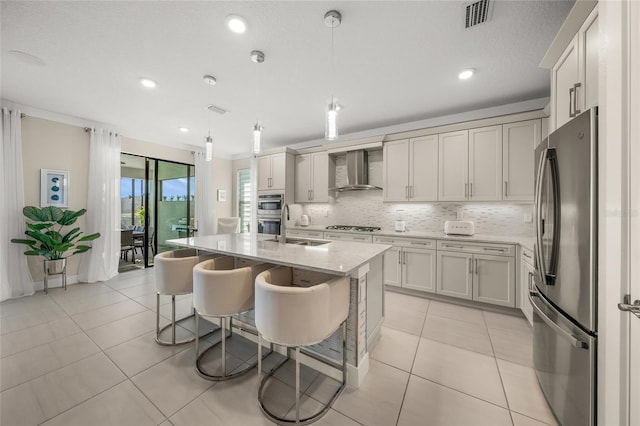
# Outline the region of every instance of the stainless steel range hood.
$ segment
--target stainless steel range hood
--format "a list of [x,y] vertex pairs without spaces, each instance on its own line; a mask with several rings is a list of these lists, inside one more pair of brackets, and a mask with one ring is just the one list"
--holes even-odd
[[330,190],[341,192],[345,191],[364,190],[379,190],[383,188],[368,184],[368,152],[363,149],[358,149],[360,150],[347,151],[346,156],[347,178],[347,184],[343,186],[332,188]]

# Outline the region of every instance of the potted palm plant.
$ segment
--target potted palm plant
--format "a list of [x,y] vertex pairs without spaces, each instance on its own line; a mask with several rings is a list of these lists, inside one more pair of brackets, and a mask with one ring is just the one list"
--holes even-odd
[[[23,214],[28,220],[25,234],[32,239],[11,239],[12,243],[25,244],[29,249],[23,254],[31,256],[43,256],[45,260],[45,269],[48,274],[58,274],[65,271],[67,256],[87,252],[92,246],[77,243],[91,241],[100,237],[100,232],[83,236],[78,226],[67,231],[66,227],[73,225],[79,217],[86,213],[86,208],[76,211],[66,210],[53,206],[41,208],[26,205],[23,209]],[[67,253],[72,250],[71,254]]]

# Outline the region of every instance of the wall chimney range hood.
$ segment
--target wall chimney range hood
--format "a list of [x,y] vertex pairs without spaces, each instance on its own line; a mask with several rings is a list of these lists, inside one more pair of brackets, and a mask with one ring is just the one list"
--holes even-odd
[[332,188],[329,190],[340,192],[346,191],[367,190],[381,190],[382,188],[373,185],[369,185],[368,178],[368,152],[362,149],[351,151],[347,151],[346,156],[347,178],[347,184],[343,186]]

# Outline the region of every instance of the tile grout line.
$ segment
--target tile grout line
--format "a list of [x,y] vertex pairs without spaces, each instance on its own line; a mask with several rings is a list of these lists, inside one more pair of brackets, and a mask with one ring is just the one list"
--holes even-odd
[[492,351],[494,355],[493,357],[500,381],[507,406],[512,425],[516,425],[515,424],[510,406],[509,401],[502,377],[502,375],[497,359],[495,355],[495,350],[493,344],[493,343],[487,322],[486,323],[486,318],[483,310],[482,312],[483,321],[487,330],[487,333],[489,337],[489,341],[491,345]]

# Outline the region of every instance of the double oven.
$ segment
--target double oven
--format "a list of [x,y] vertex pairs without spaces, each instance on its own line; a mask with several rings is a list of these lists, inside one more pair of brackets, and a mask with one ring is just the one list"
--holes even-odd
[[276,194],[259,194],[257,201],[257,228],[259,234],[279,235],[281,227],[281,215],[284,204],[284,194],[280,193]]

